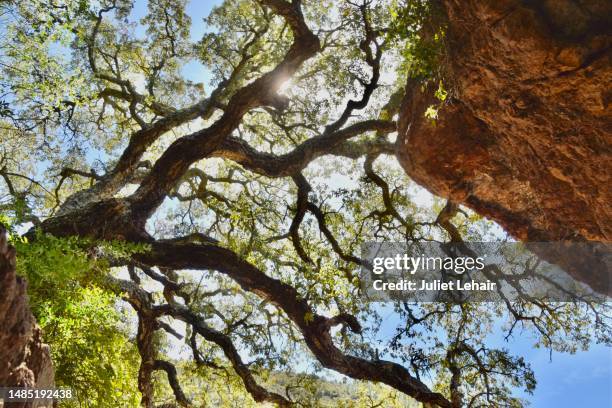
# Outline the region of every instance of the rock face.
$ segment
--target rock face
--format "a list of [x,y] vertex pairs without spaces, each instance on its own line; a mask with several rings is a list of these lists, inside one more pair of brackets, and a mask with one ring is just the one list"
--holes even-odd
[[[435,124],[423,115],[428,106],[441,104],[433,95],[438,83],[423,86],[409,81],[401,110],[397,151],[400,162],[414,180],[434,193],[460,203],[497,222],[516,238],[525,241],[612,241],[612,190],[610,182],[612,171],[612,71],[610,62],[612,38],[612,2],[605,0],[548,0],[538,1],[512,0],[441,0],[446,17],[447,33],[444,83],[450,96],[440,108]],[[610,294],[610,271],[577,277],[600,292]]]
[[[25,280],[15,275],[15,250],[7,244],[6,230],[0,225],[0,386],[31,387],[54,387],[54,373],[48,346],[42,342],[42,334],[29,308]],[[45,406],[38,404],[12,403],[12,407],[26,407]]]

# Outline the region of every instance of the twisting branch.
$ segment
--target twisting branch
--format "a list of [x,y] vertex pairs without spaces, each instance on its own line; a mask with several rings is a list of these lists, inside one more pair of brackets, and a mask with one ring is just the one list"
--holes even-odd
[[[163,134],[181,125],[200,117],[207,120],[219,106],[221,98],[242,73],[249,59],[254,56],[248,51],[269,28],[266,24],[262,29],[257,31],[252,39],[246,42],[241,54],[241,60],[233,70],[229,78],[220,82],[218,86],[212,91],[211,95],[188,107],[179,110],[154,101],[147,104],[147,98],[129,87],[130,93],[124,90],[129,83],[104,74],[100,78],[123,87],[120,91],[114,88],[106,88],[99,94],[105,101],[110,97],[122,99],[132,104],[137,103],[145,104],[157,115],[162,117],[151,124],[143,125],[141,129],[133,133],[129,143],[119,159],[114,169],[90,189],[79,192],[68,198],[58,213],[63,214],[98,200],[109,198],[129,182],[145,151]],[[100,12],[88,49],[90,62],[93,72],[97,73],[93,52],[95,47],[95,38],[103,13],[112,10],[110,9]]]
[[[159,368],[167,372],[169,381],[178,402],[185,406],[189,404],[178,382],[175,368],[160,360],[155,360],[155,353],[152,341],[152,335],[154,331],[163,326],[156,319],[161,316],[169,316],[180,320],[192,326],[193,330],[205,339],[219,346],[222,350],[245,385],[246,390],[259,402],[272,402],[282,407],[291,406],[291,401],[280,395],[269,391],[259,385],[251,372],[240,356],[230,337],[208,326],[204,319],[186,307],[175,302],[162,305],[154,305],[150,294],[135,283],[114,278],[108,277],[106,281],[108,288],[119,294],[127,294],[126,300],[132,305],[139,315],[139,327],[137,337],[137,344],[142,360],[139,376],[139,388],[143,396],[143,405],[152,404],[151,372]],[[192,347],[197,361],[202,361],[198,353],[194,337],[192,337]]]
[[189,407],[191,404],[185,395],[182,389],[178,380],[176,367],[172,363],[162,360],[155,360],[153,366],[154,370],[162,370],[166,372],[168,379],[168,381],[172,389],[175,396],[176,401],[183,407]]
[[143,95],[136,92],[133,94],[129,94],[120,89],[112,88],[106,88],[99,92],[98,96],[107,101],[111,98],[121,99],[128,102],[135,101],[148,107],[155,115],[162,116],[167,116],[177,111],[172,107],[156,101],[147,102],[147,98]]
[[147,148],[163,134],[178,126],[207,114],[213,110],[217,96],[223,89],[221,85],[209,97],[187,108],[176,111],[137,131],[131,137],[128,145],[120,157],[115,167],[90,189],[80,191],[68,198],[60,208],[59,215],[67,213],[90,203],[108,198],[125,186],[141,163],[141,159]]
[[414,226],[401,216],[393,204],[393,199],[387,182],[379,175],[375,172],[373,166],[374,162],[378,156],[373,154],[367,154],[364,163],[364,170],[367,177],[369,179],[373,182],[381,189],[383,202],[385,207],[385,211],[375,210],[370,214],[379,217],[383,223],[382,218],[386,216],[390,216],[401,224],[405,228],[406,236],[411,236]]
[[273,106],[279,109],[285,108],[288,100],[277,93],[283,81],[293,75],[307,59],[311,57],[320,49],[319,40],[309,29],[304,21],[299,2],[289,4],[282,0],[262,0],[262,3],[284,18],[292,29],[294,41],[281,62],[273,69],[239,90],[231,97],[223,114],[214,124],[207,128],[178,139],[159,158],[136,192],[130,199],[131,206],[137,215],[136,222],[142,224],[159,204],[180,178],[194,162],[210,155],[237,126],[248,111],[259,106]]
[[251,171],[270,177],[286,177],[294,175],[301,171],[311,162],[317,158],[327,154],[345,155],[353,158],[361,156],[371,148],[371,150],[393,154],[393,146],[382,142],[364,143],[357,145],[348,145],[346,141],[361,134],[371,131],[375,131],[383,134],[390,133],[396,130],[396,122],[379,120],[368,120],[351,125],[343,129],[331,132],[325,132],[304,142],[288,153],[278,156],[268,153],[257,151],[246,142],[237,138],[229,137],[222,142],[219,147],[212,152],[210,156],[225,158],[236,162]]
[[[167,308],[167,314],[191,325],[194,331],[201,335],[204,339],[217,345],[221,348],[236,372],[242,380],[246,389],[257,402],[271,402],[283,407],[288,407],[292,405],[288,399],[276,393],[268,391],[257,383],[251,372],[240,356],[230,337],[209,327],[202,318],[181,305],[175,305]],[[194,348],[194,354],[198,350]]]
[[303,175],[300,174],[293,177],[292,178],[298,189],[296,205],[296,212],[289,229],[289,236],[290,236],[294,247],[299,256],[304,262],[312,264],[313,262],[303,248],[299,234],[299,229],[307,210],[308,202],[308,195],[311,190],[311,187]]
[[[365,2],[359,6],[359,8],[364,28],[365,39],[360,43],[360,49],[365,55],[365,60],[372,70],[372,74],[369,82],[365,84],[363,80],[359,81],[365,86],[360,100],[349,100],[344,110],[338,119],[334,122],[328,125],[325,130],[326,133],[332,133],[341,128],[347,121],[352,114],[354,110],[359,110],[365,108],[368,104],[370,98],[374,91],[378,86],[378,82],[380,78],[380,63],[382,56],[382,48],[377,39],[377,33],[372,29],[368,13],[368,9]],[[372,54],[372,45],[376,51]]]
[[136,343],[141,359],[141,363],[138,375],[138,388],[142,395],[141,404],[146,408],[154,408],[152,375],[153,371],[161,369],[167,372],[169,382],[174,392],[178,403],[184,407],[190,406],[189,402],[182,391],[176,373],[176,369],[168,363],[160,360],[156,360],[156,351],[153,340],[153,335],[155,331],[161,328],[175,335],[179,335],[165,323],[158,321],[159,317],[165,314],[163,309],[155,307],[152,295],[140,287],[138,283],[119,279],[106,275],[104,283],[109,290],[122,296],[136,311],[138,318],[138,329],[136,339]]
[[296,324],[303,336],[306,344],[323,366],[337,371],[353,378],[381,382],[391,386],[422,402],[432,403],[444,408],[451,408],[450,403],[443,395],[433,392],[423,383],[411,375],[409,371],[397,363],[381,360],[372,361],[345,354],[335,346],[330,329],[334,324],[345,323],[354,331],[359,333],[361,329],[356,320],[347,316],[327,318],[315,312],[295,288],[276,279],[271,278],[253,265],[245,261],[232,251],[215,245],[205,244],[180,244],[169,242],[157,241],[152,243],[152,251],[134,256],[138,262],[174,269],[199,269],[216,270],[227,275],[239,284],[244,290],[254,293],[267,300],[280,309]]
[[307,206],[308,211],[312,213],[316,218],[318,223],[319,229],[327,239],[332,247],[332,248],[340,258],[347,262],[354,263],[358,265],[362,265],[362,260],[354,255],[345,253],[340,246],[338,242],[335,238],[332,233],[327,226],[325,219],[325,215],[321,209],[313,203],[309,202]]

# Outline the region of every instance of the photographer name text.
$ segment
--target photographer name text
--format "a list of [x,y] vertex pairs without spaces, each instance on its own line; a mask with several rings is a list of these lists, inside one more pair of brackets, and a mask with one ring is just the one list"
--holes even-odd
[[451,281],[433,280],[434,281],[422,280],[419,282],[407,280],[402,280],[394,282],[386,282],[382,280],[373,280],[372,285],[373,289],[379,291],[456,291],[491,291],[496,290],[497,284],[489,280],[484,282],[470,281],[464,282],[460,280]]

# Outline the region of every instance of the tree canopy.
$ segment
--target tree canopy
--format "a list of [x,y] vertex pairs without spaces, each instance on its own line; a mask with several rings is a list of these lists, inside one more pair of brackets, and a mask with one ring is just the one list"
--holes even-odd
[[[225,0],[203,21],[191,21],[184,0],[148,0],[144,17],[135,17],[131,0],[13,1],[0,2],[2,29],[0,73],[0,206],[18,249],[18,271],[28,278],[31,303],[52,350],[58,383],[80,391],[80,402],[94,406],[157,406],[161,404],[229,406],[265,402],[285,406],[406,406],[416,401],[438,407],[523,406],[518,390],[533,391],[537,382],[527,361],[489,343],[489,333],[502,329],[508,340],[523,330],[533,334],[536,346],[569,353],[588,348],[592,342],[611,343],[608,306],[579,302],[548,304],[524,298],[513,302],[456,304],[395,302],[382,306],[362,301],[359,291],[360,246],[368,241],[468,241],[508,239],[495,225],[464,208],[438,198],[426,199],[395,160],[397,114],[407,81],[436,82],[438,104],[446,104],[449,92],[437,74],[443,69],[444,26],[436,20],[436,5],[422,0],[338,1],[316,0]],[[313,374],[324,368],[350,379],[356,390],[347,397]],[[392,313],[393,335],[380,334],[383,318]],[[191,25],[205,25],[204,35],[195,41],[190,36]],[[438,105],[432,105],[425,114],[435,122]],[[170,350],[178,343],[184,346],[180,357]]]

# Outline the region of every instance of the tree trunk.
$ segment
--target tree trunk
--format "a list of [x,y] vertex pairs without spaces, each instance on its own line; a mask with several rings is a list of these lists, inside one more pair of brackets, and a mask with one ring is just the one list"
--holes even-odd
[[[26,293],[26,282],[15,274],[15,249],[7,244],[7,236],[5,228],[0,223],[0,387],[32,387],[43,388],[54,387],[54,373],[48,345],[42,343],[42,332],[30,310]],[[9,403],[4,407],[36,407],[51,406],[51,404],[33,403]]]
[[[612,114],[610,110],[612,76],[610,58],[612,2],[605,0],[549,0],[537,2],[514,0],[442,0],[447,26],[445,44],[444,86],[449,90],[449,99],[442,105],[433,95],[439,84],[432,81],[425,86],[410,79],[401,109],[397,147],[398,157],[408,174],[417,182],[435,194],[465,205],[497,222],[516,238],[525,241],[595,241],[610,242],[612,238],[612,193],[610,187],[612,148]],[[574,276],[600,292],[610,294],[610,272],[604,269],[598,273],[575,272]],[[435,122],[423,115],[431,105],[441,105]]]

